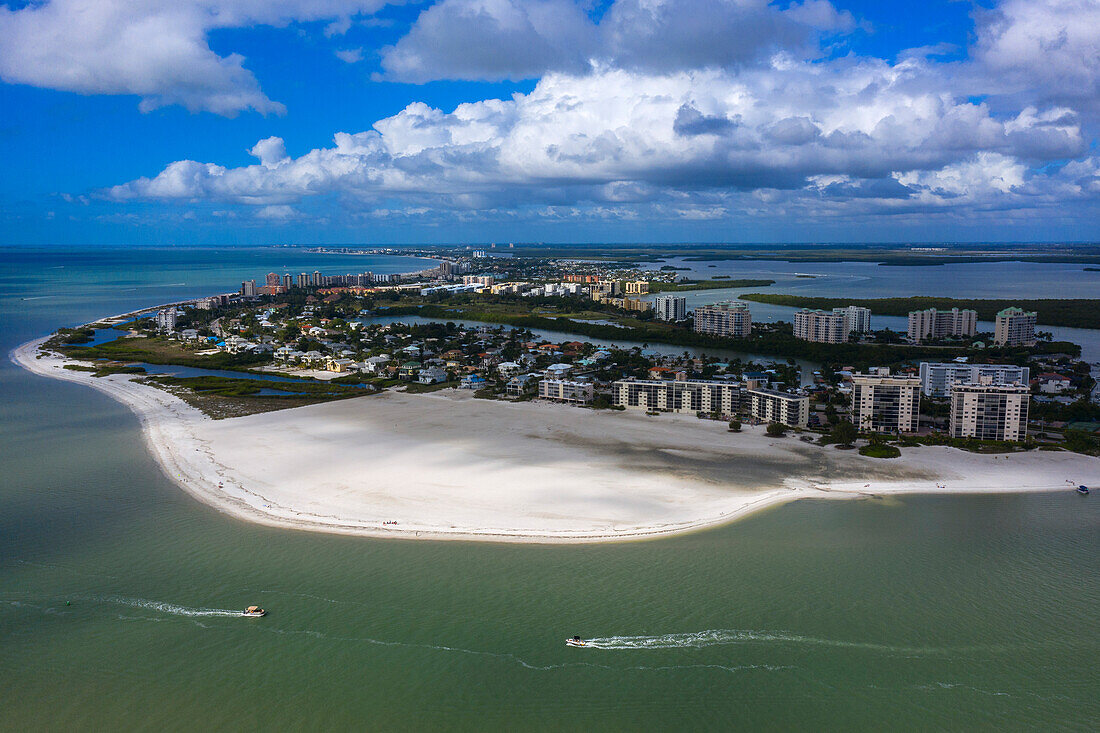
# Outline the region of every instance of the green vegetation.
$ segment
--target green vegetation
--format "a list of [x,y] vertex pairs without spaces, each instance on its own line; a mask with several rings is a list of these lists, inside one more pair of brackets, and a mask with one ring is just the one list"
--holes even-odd
[[731,432],[740,432],[742,428],[742,424],[740,420],[735,419],[728,422],[728,430]]
[[822,438],[822,444],[828,444],[833,443],[841,445],[850,446],[858,439],[858,431],[850,421],[844,420],[840,420],[831,429],[827,435]]
[[89,372],[95,377],[101,377],[113,374],[146,374],[146,369],[140,366],[115,363],[109,363],[102,365],[89,365],[67,364],[63,368],[73,371]]
[[95,334],[94,329],[85,327],[83,328],[62,328],[58,329],[55,335],[51,340],[54,343],[49,345],[73,345],[86,343],[93,340]]
[[882,443],[872,443],[859,448],[858,452],[861,455],[874,458],[884,458],[884,459],[900,457],[901,453],[900,449],[896,446]]
[[113,341],[90,347],[74,346],[60,347],[61,352],[72,358],[84,360],[106,359],[116,361],[143,362],[152,364],[188,366],[205,368],[239,370],[269,362],[271,358],[270,354],[232,354],[225,352],[201,356],[177,343],[160,337],[121,337]]
[[431,384],[422,384],[418,382],[413,382],[407,383],[406,392],[411,394],[428,393],[438,391],[445,389],[458,387],[460,381],[456,380],[452,380]]
[[853,305],[869,308],[875,315],[907,316],[910,311],[932,308],[949,311],[953,307],[976,310],[980,319],[990,321],[995,319],[997,312],[1011,306],[1036,311],[1040,325],[1100,329],[1100,299],[1029,299],[995,300],[959,299],[924,296],[901,298],[858,299],[817,297],[764,293],[749,293],[738,296],[744,300],[798,308],[828,309]]
[[[214,419],[222,419],[297,407],[372,394],[377,391],[353,386],[328,384],[321,382],[281,382],[266,380],[214,376],[184,377],[155,376],[144,381],[148,384],[159,387],[174,394]],[[260,395],[262,389],[273,389],[289,393],[278,395]]]
[[214,376],[181,377],[155,376],[150,379],[166,385],[185,387],[193,391],[226,396],[246,396],[258,394],[262,389],[272,389],[299,395],[306,395],[318,397],[344,397],[359,396],[369,393],[368,389],[344,384],[333,384],[319,381],[287,382],[268,380]]
[[766,430],[766,434],[771,437],[784,437],[788,430],[787,426],[780,423],[772,422],[767,425]]
[[1068,405],[1052,402],[1042,402],[1032,401],[1029,411],[1029,417],[1033,420],[1072,422],[1093,422],[1100,421],[1100,405],[1085,396]]
[[1075,452],[1095,456],[1100,455],[1100,437],[1088,433],[1084,431],[1068,429],[1064,433],[1065,437],[1065,441],[1063,445],[1066,449]]
[[765,287],[774,284],[775,280],[765,279],[723,279],[718,277],[708,280],[696,280],[677,283],[650,282],[650,292],[674,292],[747,287]]

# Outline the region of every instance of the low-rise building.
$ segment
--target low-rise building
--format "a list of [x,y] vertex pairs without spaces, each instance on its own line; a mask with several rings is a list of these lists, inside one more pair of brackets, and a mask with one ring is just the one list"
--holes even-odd
[[404,363],[399,366],[397,371],[399,379],[408,380],[412,380],[417,376],[423,365],[417,361],[410,361]]
[[380,373],[389,362],[392,359],[387,355],[381,355],[369,357],[363,360],[363,370],[369,373]]
[[869,374],[853,374],[850,409],[853,423],[860,431],[885,432],[915,432],[919,425],[919,407],[921,380],[917,377],[890,376],[889,370],[880,368]]
[[1025,311],[1015,306],[1001,310],[996,316],[994,341],[997,345],[1006,346],[1033,346],[1036,342],[1035,330],[1037,319],[1037,313]]
[[983,440],[1014,441],[1025,440],[1030,396],[1028,387],[1024,385],[993,384],[989,378],[983,378],[981,384],[956,384],[951,389],[950,435],[955,438],[975,438]]
[[849,335],[848,320],[843,313],[828,312],[820,310],[803,309],[795,313],[793,319],[793,333],[796,338],[807,341],[822,343],[843,343],[847,341]]
[[698,307],[694,310],[694,328],[695,332],[725,337],[745,338],[751,334],[752,323],[750,310],[744,302],[738,301],[727,301]]
[[355,371],[358,371],[355,362],[349,358],[330,358],[328,364],[328,371],[340,373]]
[[545,372],[547,377],[553,379],[564,379],[573,372],[573,365],[566,363],[555,363],[546,367]]
[[591,382],[562,379],[545,378],[539,382],[538,398],[560,402],[578,404],[586,404],[592,401],[594,393],[594,386]]
[[459,385],[460,389],[477,390],[484,388],[490,383],[485,379],[476,374],[468,374],[462,378]]
[[421,384],[435,384],[447,381],[447,373],[443,369],[436,367],[427,367],[419,370],[417,380]]
[[612,404],[631,409],[668,412],[711,413],[727,416],[737,415],[741,406],[741,388],[738,383],[709,380],[642,380],[631,378],[612,383]]
[[922,393],[930,397],[947,397],[955,384],[979,383],[983,378],[990,378],[992,384],[1029,384],[1029,368],[1012,365],[989,364],[945,363],[937,363],[921,362],[919,369]]
[[742,400],[748,416],[767,422],[775,422],[793,427],[804,428],[809,424],[809,397],[805,395],[795,394],[768,389],[746,389],[743,393]]
[[530,386],[535,382],[535,374],[522,374],[511,377],[505,385],[505,393],[510,396],[519,397],[527,394],[529,389],[534,389]]
[[1036,379],[1036,383],[1040,392],[1046,394],[1058,394],[1070,390],[1072,386],[1071,380],[1063,375],[1051,372],[1046,372],[1038,375]]

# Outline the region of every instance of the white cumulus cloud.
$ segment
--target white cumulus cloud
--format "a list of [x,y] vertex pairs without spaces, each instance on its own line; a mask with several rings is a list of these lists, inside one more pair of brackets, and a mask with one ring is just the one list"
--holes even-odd
[[283,105],[266,97],[254,75],[244,66],[245,58],[237,53],[220,56],[209,47],[208,36],[211,30],[340,18],[377,11],[387,0],[46,0],[15,8],[0,5],[0,78],[7,82],[87,94],[126,94],[141,97],[140,107],[144,112],[166,105],[181,105],[192,111],[207,111],[229,116],[250,109],[263,113],[283,113]]

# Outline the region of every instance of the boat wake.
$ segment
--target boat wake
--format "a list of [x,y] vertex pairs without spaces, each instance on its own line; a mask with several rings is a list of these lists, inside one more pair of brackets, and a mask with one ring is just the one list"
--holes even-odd
[[794,645],[805,645],[856,648],[903,654],[919,654],[932,653],[938,650],[903,647],[862,642],[852,642],[809,637],[781,632],[716,629],[696,632],[646,636],[619,636],[587,638],[583,648],[592,648],[606,650],[632,650],[694,648],[755,643],[784,643]]
[[116,597],[107,597],[99,600],[137,608],[142,608],[183,617],[238,617],[243,614],[240,610],[205,608],[193,608],[165,602],[142,599],[136,599]]

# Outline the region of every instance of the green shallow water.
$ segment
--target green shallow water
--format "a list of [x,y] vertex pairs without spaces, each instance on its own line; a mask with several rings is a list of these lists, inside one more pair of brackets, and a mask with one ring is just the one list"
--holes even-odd
[[[0,730],[117,729],[616,730],[723,729],[1093,729],[1099,714],[1100,509],[1096,498],[1073,494],[925,497],[849,502],[797,502],[717,530],[658,541],[596,546],[534,546],[368,540],[265,528],[235,521],[193,501],[162,476],[142,445],[136,419],[120,404],[80,386],[35,377],[5,363],[0,377]],[[101,315],[110,293],[89,287],[65,305],[16,315],[9,290],[1,294],[4,350],[46,329],[37,319],[81,320]],[[218,615],[252,602],[270,610],[262,620]],[[574,633],[597,639],[598,648],[568,649],[562,642]]]

